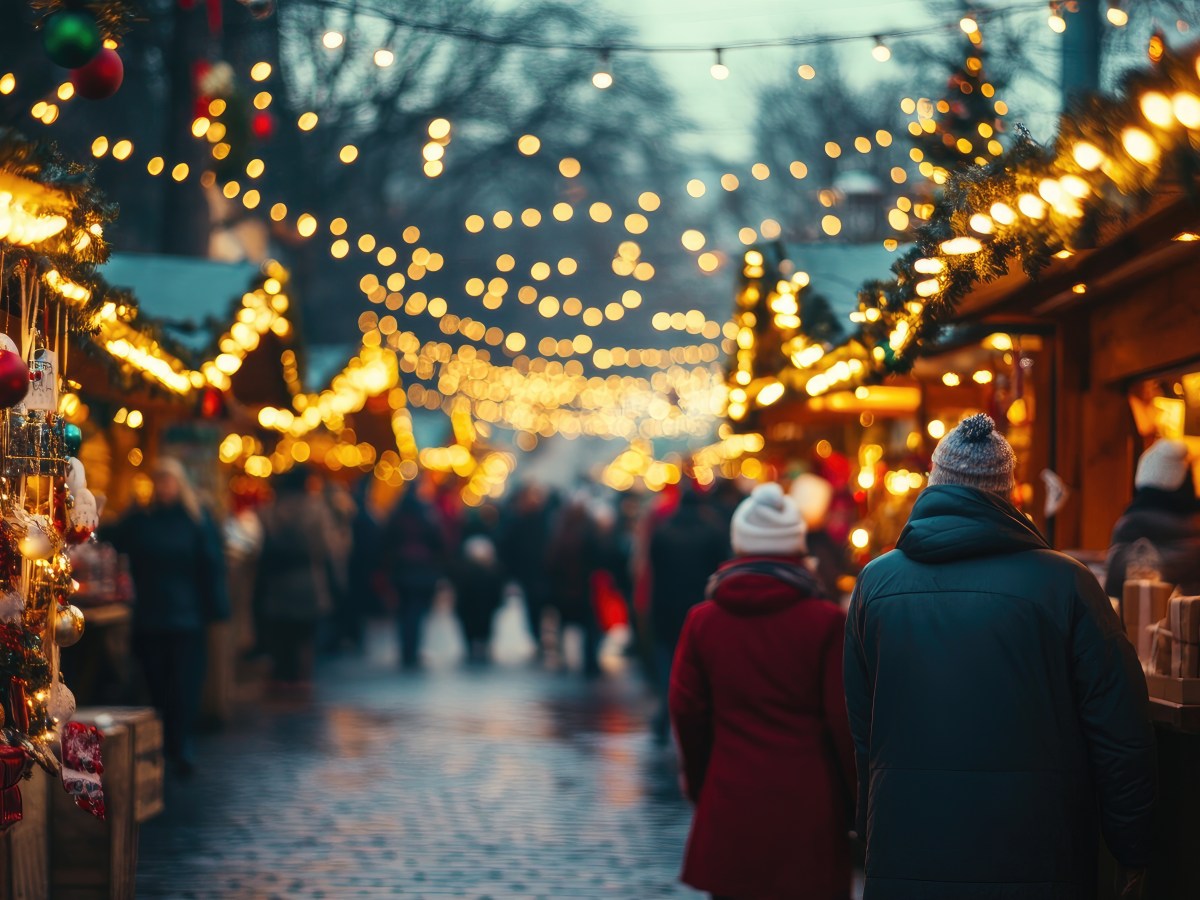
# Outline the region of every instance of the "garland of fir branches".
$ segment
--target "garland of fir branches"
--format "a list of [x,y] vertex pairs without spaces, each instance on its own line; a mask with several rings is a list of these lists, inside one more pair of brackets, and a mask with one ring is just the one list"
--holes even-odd
[[[1129,74],[1118,96],[1083,98],[1064,117],[1053,149],[1039,146],[1022,129],[1012,149],[986,166],[969,166],[952,172],[928,222],[915,231],[915,246],[892,265],[893,280],[866,282],[858,292],[862,339],[869,352],[869,370],[872,380],[909,371],[923,348],[931,344],[954,318],[959,302],[977,286],[1006,274],[1014,260],[1030,278],[1036,278],[1055,253],[1076,248],[1107,221],[1118,220],[1146,207],[1159,181],[1173,177],[1191,188],[1200,174],[1200,47],[1200,43],[1181,53],[1166,53],[1156,66]],[[945,242],[964,236],[979,240],[978,251],[955,254],[946,250]],[[998,205],[1016,214],[1010,225],[995,217]],[[1019,209],[1024,194],[1029,208],[1042,208],[1041,216],[1029,216]],[[972,216],[984,216],[992,231],[973,228]],[[935,280],[936,292],[923,297],[917,287]]]

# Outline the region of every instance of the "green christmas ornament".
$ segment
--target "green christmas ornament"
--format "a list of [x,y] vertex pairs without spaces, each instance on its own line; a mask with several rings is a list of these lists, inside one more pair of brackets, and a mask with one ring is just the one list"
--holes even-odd
[[78,456],[82,445],[83,438],[82,432],[78,425],[71,423],[67,423],[64,428],[64,441],[67,452],[69,456]]
[[43,45],[46,53],[54,63],[64,68],[73,69],[84,66],[98,54],[102,46],[102,37],[95,17],[87,11],[67,10],[55,14],[47,19],[43,27]]

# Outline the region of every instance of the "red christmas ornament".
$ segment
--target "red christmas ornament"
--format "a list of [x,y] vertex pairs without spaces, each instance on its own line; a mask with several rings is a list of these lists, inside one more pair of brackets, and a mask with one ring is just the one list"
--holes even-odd
[[275,119],[268,111],[259,111],[253,116],[251,125],[254,136],[258,139],[264,141],[271,138],[275,129]]
[[23,400],[28,393],[30,382],[30,375],[28,366],[19,354],[5,350],[0,350],[0,407],[10,408]]
[[71,81],[78,93],[85,98],[93,100],[105,99],[115,94],[122,84],[124,72],[122,60],[116,51],[104,47],[92,60],[82,67],[71,71]]

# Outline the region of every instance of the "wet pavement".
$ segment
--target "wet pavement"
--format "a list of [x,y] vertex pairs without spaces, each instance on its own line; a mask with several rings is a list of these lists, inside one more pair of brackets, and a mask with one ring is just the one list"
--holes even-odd
[[462,670],[406,675],[378,660],[332,662],[323,668],[311,700],[269,700],[243,721],[202,741],[196,774],[187,782],[169,781],[167,812],[141,829],[138,893],[143,898],[345,898],[355,897],[570,898],[698,897],[675,880],[691,813],[679,794],[673,756],[655,747],[644,726],[652,706],[633,674],[614,674],[597,681],[527,669]]

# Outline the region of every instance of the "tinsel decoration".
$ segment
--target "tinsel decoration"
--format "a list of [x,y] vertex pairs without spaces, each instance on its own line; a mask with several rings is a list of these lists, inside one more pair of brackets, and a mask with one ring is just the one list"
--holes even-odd
[[59,12],[85,10],[94,17],[101,33],[105,38],[115,40],[127,33],[137,19],[136,7],[132,0],[31,0],[31,6],[40,16],[42,22]]

